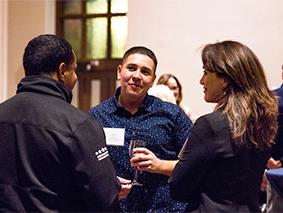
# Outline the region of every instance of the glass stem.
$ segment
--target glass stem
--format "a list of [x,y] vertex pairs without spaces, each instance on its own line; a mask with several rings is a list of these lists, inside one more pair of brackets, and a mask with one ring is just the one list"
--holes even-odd
[[134,180],[132,181],[137,182],[138,170],[135,166]]

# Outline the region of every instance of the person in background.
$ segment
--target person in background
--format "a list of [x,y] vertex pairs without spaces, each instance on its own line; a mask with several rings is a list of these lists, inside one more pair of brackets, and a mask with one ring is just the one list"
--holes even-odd
[[[1,163],[0,170],[0,212],[72,212],[95,211],[111,211],[118,210],[118,196],[121,188],[106,148],[105,137],[102,127],[95,119],[71,105],[72,95],[72,90],[77,80],[76,70],[77,63],[75,54],[67,41],[55,35],[47,34],[37,36],[27,43],[23,57],[23,64],[26,76],[19,82],[15,96],[0,104],[0,159]],[[125,197],[125,190],[120,193]]]
[[[278,129],[276,137],[276,143],[273,145],[272,150],[272,159],[270,159],[268,166],[270,168],[277,168],[282,167],[283,159],[283,83],[280,87],[274,90],[273,89],[274,94],[278,97],[278,102],[279,114],[277,119],[278,121]],[[281,67],[282,70],[281,75],[283,81],[283,64]]]
[[176,163],[177,156],[189,134],[192,125],[191,121],[181,108],[174,104],[160,100],[159,98],[147,94],[149,89],[153,84],[156,77],[157,60],[155,54],[148,48],[141,46],[135,46],[126,51],[123,57],[122,62],[117,68],[117,72],[121,85],[116,91],[113,97],[96,106],[90,110],[90,114],[99,120],[107,132],[106,137],[109,136],[108,147],[109,152],[118,176],[128,179],[133,179],[134,169],[130,166],[129,145],[130,141],[136,139],[145,141],[144,155],[149,160],[145,161],[154,173],[146,172],[139,173],[138,180],[143,186],[133,186],[127,198],[120,202],[121,209],[125,212],[180,212],[185,210],[185,204],[172,199],[170,195],[168,183],[168,177]]
[[172,91],[170,90],[168,86],[164,85],[160,84],[162,85],[154,85],[148,90],[148,94],[151,95],[155,96],[159,98],[164,101],[170,102],[171,103],[176,104],[176,100],[174,95]]
[[182,104],[182,100],[183,96],[181,83],[180,82],[177,78],[177,77],[172,74],[164,74],[160,76],[157,82],[157,85],[165,85],[169,87],[173,93],[175,97],[176,101],[176,104],[181,107],[190,118],[192,117],[190,109],[186,106]]
[[[268,161],[266,165],[267,169],[274,169],[282,167],[283,159],[283,85],[280,85],[282,86],[272,91],[277,96],[278,100],[278,108],[279,112],[277,120],[278,122],[278,127],[277,134],[275,139],[275,143],[272,147],[271,156]],[[264,174],[261,187],[260,198],[260,205],[261,203],[263,210],[266,206],[265,205],[267,201],[267,184],[268,186],[266,174],[265,176]],[[281,67],[282,70],[281,75],[282,80],[283,78],[283,64]]]
[[190,137],[179,154],[179,159],[169,180],[171,194],[174,199],[188,203],[186,211],[199,212],[260,212],[258,198],[260,189],[260,185],[267,161],[270,156],[270,150],[274,140],[277,128],[277,100],[268,88],[262,65],[256,56],[247,46],[235,41],[224,41],[211,44],[207,44],[202,51],[202,59],[204,72],[200,82],[204,90],[204,98],[207,103],[218,103],[214,111],[197,119],[192,129]]

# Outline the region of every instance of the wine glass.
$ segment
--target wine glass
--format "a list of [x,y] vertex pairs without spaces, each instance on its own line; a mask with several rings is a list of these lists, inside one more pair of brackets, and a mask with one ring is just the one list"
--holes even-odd
[[[129,146],[129,153],[130,157],[133,157],[133,149],[139,147],[145,147],[145,142],[141,140],[131,140]],[[134,170],[135,169],[134,173],[134,177],[132,181],[132,185],[141,186],[143,185],[137,181],[138,173],[139,172],[137,168],[135,166]]]

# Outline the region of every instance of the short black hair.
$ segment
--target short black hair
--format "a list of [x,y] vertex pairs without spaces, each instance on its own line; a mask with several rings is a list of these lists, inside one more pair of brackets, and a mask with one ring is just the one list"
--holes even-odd
[[154,73],[155,73],[157,66],[157,58],[154,53],[153,51],[146,47],[142,46],[136,46],[132,47],[125,52],[123,56],[123,61],[129,57],[130,55],[138,53],[139,54],[145,55],[149,57],[153,60],[155,66],[154,69]]
[[64,62],[68,65],[74,61],[74,57],[71,46],[65,39],[55,35],[51,34],[44,34],[36,37],[31,40],[27,45],[24,52],[23,59],[23,64],[26,76],[35,75],[50,74],[58,69],[59,65]]

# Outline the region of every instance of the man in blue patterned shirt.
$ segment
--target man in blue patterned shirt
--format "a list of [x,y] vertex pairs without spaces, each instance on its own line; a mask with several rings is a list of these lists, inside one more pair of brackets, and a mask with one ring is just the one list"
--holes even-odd
[[[91,109],[90,113],[99,120],[106,131],[106,139],[111,138],[111,145],[108,144],[108,150],[117,173],[117,175],[126,179],[133,179],[134,170],[131,166],[129,153],[128,149],[130,140],[137,139],[142,140],[146,142],[143,152],[142,163],[139,169],[143,171],[139,174],[138,180],[143,186],[133,186],[127,198],[120,202],[121,209],[126,212],[182,212],[185,208],[185,204],[173,200],[170,196],[169,187],[167,181],[177,161],[177,156],[184,143],[188,137],[193,123],[179,106],[163,101],[153,96],[147,94],[148,89],[152,86],[156,77],[155,73],[157,64],[157,60],[155,54],[146,47],[138,46],[130,49],[124,54],[122,64],[117,67],[117,71],[121,86],[116,91],[114,97],[110,98],[99,105]],[[112,143],[118,137],[122,135],[122,143],[116,142]]]

